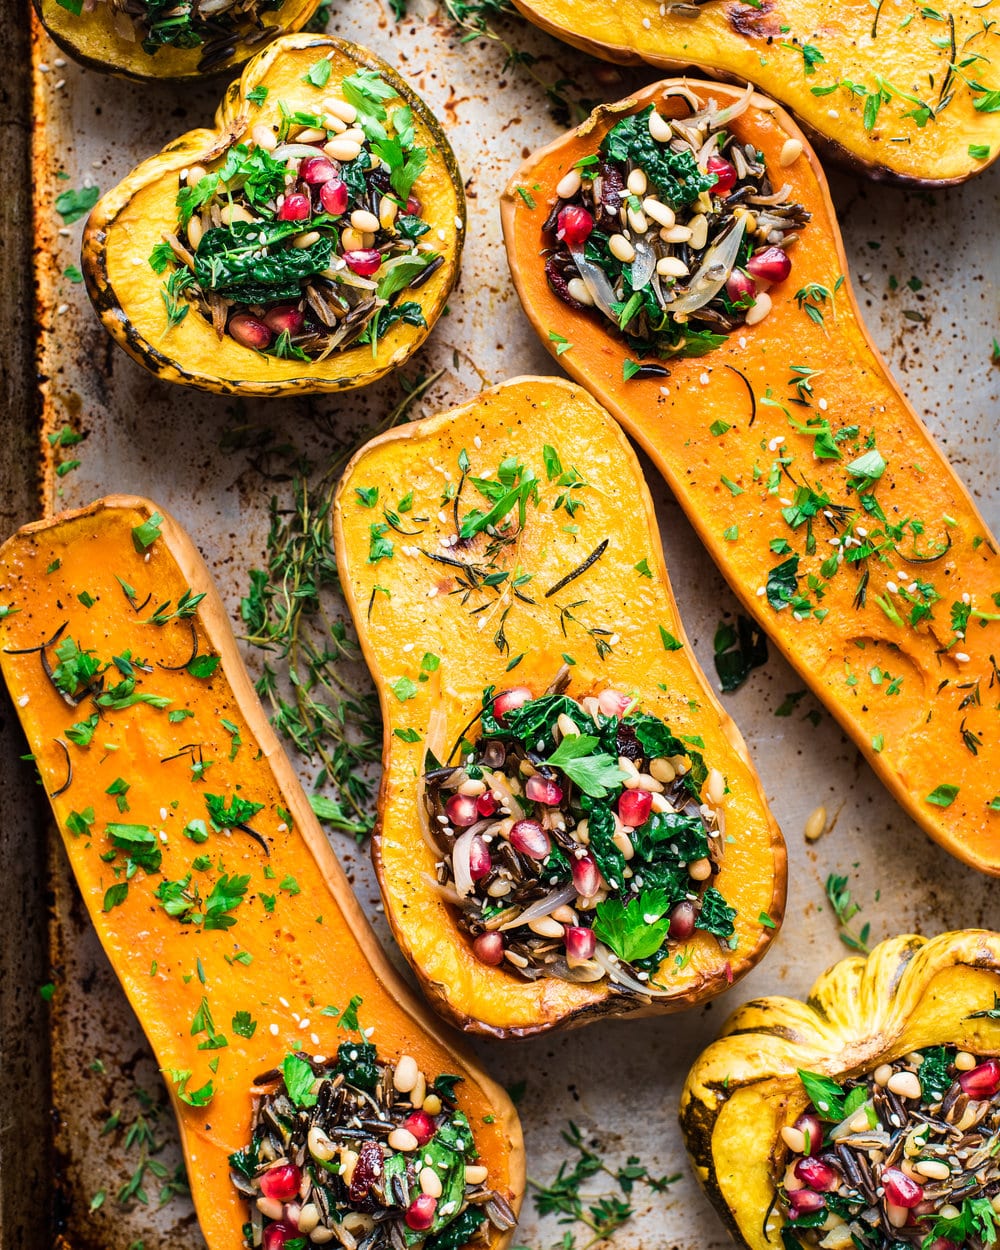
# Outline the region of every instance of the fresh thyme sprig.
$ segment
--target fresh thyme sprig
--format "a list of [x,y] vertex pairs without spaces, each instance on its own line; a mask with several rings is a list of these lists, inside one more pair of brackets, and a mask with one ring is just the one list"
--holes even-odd
[[869,939],[870,935],[870,923],[863,924],[860,930],[855,932],[850,923],[861,910],[861,906],[852,899],[847,877],[829,874],[825,886],[826,894],[840,928],[839,936],[844,945],[850,949],[866,956],[870,953]]
[[[120,1186],[115,1195],[117,1203],[125,1207],[135,1202],[148,1206],[150,1198],[147,1188],[150,1176],[160,1184],[157,1198],[158,1206],[162,1207],[174,1197],[189,1195],[189,1190],[183,1165],[178,1165],[171,1174],[167,1166],[157,1157],[169,1143],[169,1137],[160,1138],[155,1131],[163,1108],[149,1093],[140,1088],[135,1088],[134,1095],[141,1108],[131,1120],[124,1120],[121,1111],[114,1111],[107,1119],[102,1130],[102,1137],[114,1134],[120,1138],[122,1150],[127,1155],[138,1150],[138,1158],[127,1181]],[[103,1203],[105,1191],[101,1191],[100,1198],[96,1194],[91,1205]]]
[[[578,1126],[571,1120],[562,1138],[578,1154],[575,1160],[562,1163],[555,1178],[547,1186],[529,1178],[528,1184],[534,1192],[534,1203],[539,1215],[556,1215],[558,1223],[565,1225],[581,1223],[591,1231],[591,1236],[579,1248],[569,1232],[559,1245],[572,1246],[574,1250],[586,1250],[609,1237],[631,1220],[635,1212],[631,1197],[636,1184],[644,1184],[654,1193],[663,1193],[681,1174],[654,1178],[636,1156],[629,1156],[625,1165],[613,1168],[585,1141]],[[583,1193],[582,1188],[586,1181],[602,1173],[618,1185],[618,1193],[593,1194]]]
[[[340,453],[313,482],[308,466],[293,458],[290,504],[272,496],[265,568],[250,570],[250,588],[241,601],[241,614],[247,630],[243,640],[276,659],[265,659],[256,687],[277,731],[306,758],[319,764],[314,790],[332,785],[340,801],[314,794],[313,806],[320,818],[335,828],[363,837],[371,828],[371,781],[366,774],[369,765],[381,758],[381,720],[376,695],[361,661],[357,639],[339,611],[340,590],[332,532],[332,499],[341,470],[354,449]],[[413,403],[441,376],[440,370],[409,387],[401,401],[369,436],[400,423]]]

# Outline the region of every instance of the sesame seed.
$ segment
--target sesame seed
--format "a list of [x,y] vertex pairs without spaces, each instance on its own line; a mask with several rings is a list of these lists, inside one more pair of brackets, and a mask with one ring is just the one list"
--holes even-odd
[[898,586],[895,582],[891,581],[887,581],[886,586],[887,591],[892,594],[898,593]]
[[969,662],[970,656],[963,652],[956,652],[954,655],[954,659],[960,663],[964,663]]
[[279,1032],[279,1026],[275,1023],[271,1023],[269,1026],[269,1031],[272,1036],[278,1036]]
[[763,597],[766,593],[766,586],[761,586],[757,588],[756,593],[757,597]]

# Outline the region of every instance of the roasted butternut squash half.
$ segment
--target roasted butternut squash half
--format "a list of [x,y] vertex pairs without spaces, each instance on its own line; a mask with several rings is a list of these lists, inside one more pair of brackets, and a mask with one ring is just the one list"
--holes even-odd
[[590,0],[514,0],[519,10],[535,24],[589,53],[623,64],[646,63],[674,72],[695,65],[714,77],[753,84],[786,106],[831,157],[872,178],[920,184],[957,183],[985,169],[1000,154],[1000,77],[994,72],[996,32],[988,13],[974,3],[935,8],[910,0],[838,4],[835,15],[819,0],[667,0],[637,0],[612,7]]
[[[1000,874],[1000,793],[993,764],[1000,756],[989,689],[999,679],[993,655],[1000,655],[1000,573],[996,543],[966,490],[887,371],[859,316],[825,178],[788,114],[756,96],[740,114],[743,97],[735,88],[686,82],[654,84],[619,104],[597,110],[586,124],[527,159],[506,190],[501,213],[511,269],[525,312],[563,367],[597,397],[650,454],[738,597],[856,742],[876,772],[913,818],[950,853],[985,872]],[[644,200],[623,185],[647,167],[649,187]],[[692,136],[714,153],[691,171]],[[685,202],[706,171],[714,163],[717,181]],[[595,172],[601,180],[601,207],[591,212]],[[676,140],[645,139],[668,124]],[[603,224],[612,192],[614,224]],[[672,225],[656,223],[666,206]]]
[[880,943],[869,956],[843,959],[817,981],[806,1002],[774,996],[751,1001],[736,1011],[717,1040],[694,1063],[682,1093],[681,1123],[692,1164],[708,1195],[740,1245],[759,1250],[771,1247],[882,1250],[892,1245],[979,1247],[994,1243],[1000,1178],[995,1148],[1000,1121],[1000,933],[972,929],[932,938],[905,936]]
[[178,1117],[194,1203],[210,1250],[338,1243],[338,1227],[361,1241],[378,1215],[386,1232],[428,1249],[462,1246],[482,1233],[488,1245],[504,1245],[524,1187],[520,1128],[508,1097],[460,1053],[390,968],[366,921],[253,692],[218,594],[195,547],[175,522],[140,497],[115,496],[23,529],[0,549],[0,664],[60,829],[79,889],[110,961],[151,1043]]
[[190,131],[138,167],[95,205],[84,232],[82,267],[89,294],[107,330],[134,359],[162,378],[216,392],[267,395],[340,390],[370,383],[401,364],[425,340],[457,277],[465,222],[464,191],[453,153],[437,121],[416,94],[385,62],[355,45],[325,36],[297,35],[280,38],[250,63],[216,112],[216,129]]
[[616,424],[582,389],[557,379],[521,378],[486,391],[463,407],[387,432],[355,454],[338,488],[334,521],[338,565],[363,650],[379,690],[384,719],[384,768],[373,854],[392,931],[435,1007],[465,1030],[506,1037],[581,1024],[601,1015],[678,1010],[724,991],[762,956],[782,919],[786,874],[785,848],[739,732],[718,704],[686,641],[667,578],[650,500],[637,461]]
[[205,13],[200,2],[179,6],[159,0],[138,0],[138,4],[119,0],[98,0],[88,6],[84,0],[34,0],[35,9],[45,29],[62,50],[90,69],[137,79],[187,79],[235,69],[278,36],[300,30],[316,12],[319,0],[225,0]]

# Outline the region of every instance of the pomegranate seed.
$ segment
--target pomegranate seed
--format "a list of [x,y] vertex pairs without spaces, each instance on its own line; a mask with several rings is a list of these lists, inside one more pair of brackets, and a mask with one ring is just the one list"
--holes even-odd
[[504,954],[504,940],[501,934],[497,932],[485,932],[476,937],[472,945],[474,954],[480,962],[489,966],[497,966],[502,963]]
[[492,792],[488,791],[476,799],[477,809],[480,816],[485,817],[493,815],[496,811],[498,807],[498,803]]
[[486,842],[477,834],[473,839],[470,849],[469,864],[470,874],[473,880],[480,880],[490,872],[492,864],[490,852]]
[[538,822],[526,819],[515,822],[510,832],[509,839],[511,846],[517,851],[535,860],[544,860],[551,852],[551,842],[548,834]]
[[527,798],[534,802],[550,806],[557,806],[563,799],[563,790],[556,781],[537,775],[533,775],[526,780],[525,791]]
[[318,156],[304,159],[299,168],[299,174],[303,181],[310,185],[316,185],[325,184],[336,176],[336,169],[330,160],[323,156]]
[[418,216],[422,208],[422,204],[418,197],[410,195],[407,200],[405,211],[407,215],[414,216]]
[[939,1237],[929,1244],[926,1250],[958,1250],[958,1244],[944,1237]]
[[557,220],[557,238],[567,243],[570,247],[582,245],[593,231],[594,220],[590,212],[581,206],[569,205],[559,212]]
[[716,176],[716,181],[711,191],[718,195],[728,195],[735,184],[737,176],[735,167],[726,159],[716,154],[709,157],[706,166],[707,172]]
[[348,267],[357,274],[364,277],[370,276],[378,270],[382,262],[382,257],[380,252],[374,249],[361,249],[343,253],[343,258]]
[[245,347],[257,350],[263,350],[270,346],[272,339],[272,332],[263,321],[247,313],[239,313],[230,318],[228,325],[228,331],[230,335],[236,342]]
[[301,1170],[293,1164],[284,1164],[270,1169],[263,1174],[260,1179],[261,1190],[265,1197],[281,1202],[289,1201],[297,1196],[301,1187],[302,1175]]
[[788,1196],[789,1203],[796,1217],[800,1215],[813,1213],[823,1209],[826,1205],[826,1200],[823,1195],[805,1187],[804,1189],[789,1191]]
[[1000,1062],[996,1059],[989,1059],[969,1071],[960,1073],[959,1079],[962,1089],[970,1098],[979,1099],[991,1098],[1000,1088]]
[[772,283],[778,283],[787,278],[792,268],[791,261],[787,253],[779,247],[773,246],[764,249],[751,257],[748,261],[746,267],[749,274],[758,279]]
[[262,1245],[264,1250],[281,1250],[288,1242],[302,1237],[296,1225],[284,1220],[269,1224],[264,1228]]
[[806,1141],[804,1153],[808,1156],[818,1155],[822,1147],[822,1138],[823,1134],[821,1123],[818,1117],[811,1113],[804,1113],[794,1122],[794,1127],[804,1134]]
[[312,210],[309,198],[303,194],[294,193],[286,196],[277,214],[279,220],[286,221],[297,221],[306,220],[311,216]]
[[416,1138],[420,1146],[426,1145],[433,1136],[436,1130],[436,1124],[429,1114],[422,1110],[416,1110],[405,1119],[402,1126]]
[[588,899],[597,893],[601,886],[601,876],[596,862],[591,855],[586,854],[579,858],[571,859],[571,868],[573,883],[578,895]]
[[405,1212],[404,1219],[408,1228],[415,1231],[425,1231],[429,1229],[434,1221],[437,1205],[437,1199],[427,1194],[421,1194],[413,1200]]
[[502,723],[506,714],[511,711],[519,708],[532,699],[532,692],[526,687],[517,687],[499,692],[494,698],[492,706],[493,715],[498,722]]
[[668,932],[668,937],[677,940],[686,940],[691,936],[695,929],[696,911],[692,902],[686,900],[677,904],[670,913],[670,922]]
[[348,202],[348,189],[345,183],[339,177],[334,177],[322,184],[319,195],[321,206],[326,213],[332,216],[342,215],[346,210]]
[[886,1199],[895,1205],[907,1209],[915,1207],[922,1201],[924,1196],[923,1187],[899,1169],[890,1167],[883,1170],[880,1178],[885,1192]]
[[461,828],[471,826],[480,819],[477,802],[474,797],[455,793],[449,798],[446,804],[446,814],[451,824]]
[[367,1199],[373,1186],[381,1182],[383,1174],[383,1154],[378,1141],[368,1140],[362,1143],[349,1188],[348,1195],[350,1203],[357,1205]]
[[627,696],[618,691],[611,689],[605,689],[598,696],[599,710],[603,715],[620,719],[631,702]]
[[596,947],[596,935],[592,929],[580,926],[570,925],[565,930],[565,941],[567,957],[571,960],[588,960],[593,957]]
[[745,308],[750,306],[756,300],[757,287],[752,277],[742,269],[734,269],[727,280],[726,287],[727,298],[733,303]]
[[268,310],[263,319],[266,325],[277,335],[287,331],[291,335],[299,334],[304,325],[304,314],[294,306],[283,305],[274,307]]
[[799,1158],[794,1168],[794,1174],[806,1187],[819,1191],[828,1191],[834,1189],[839,1179],[837,1172],[830,1166],[818,1159],[807,1157]]
[[624,825],[631,828],[635,828],[644,824],[650,816],[652,801],[652,797],[649,792],[637,789],[623,791],[619,798],[618,805],[619,817]]

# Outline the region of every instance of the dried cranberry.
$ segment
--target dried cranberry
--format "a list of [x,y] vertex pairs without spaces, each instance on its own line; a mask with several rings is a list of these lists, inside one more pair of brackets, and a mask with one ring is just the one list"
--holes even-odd
[[384,1172],[384,1167],[382,1149],[376,1140],[367,1140],[361,1146],[348,1191],[348,1197],[351,1204],[360,1209],[374,1210],[375,1199],[371,1192],[374,1186],[381,1185]]

